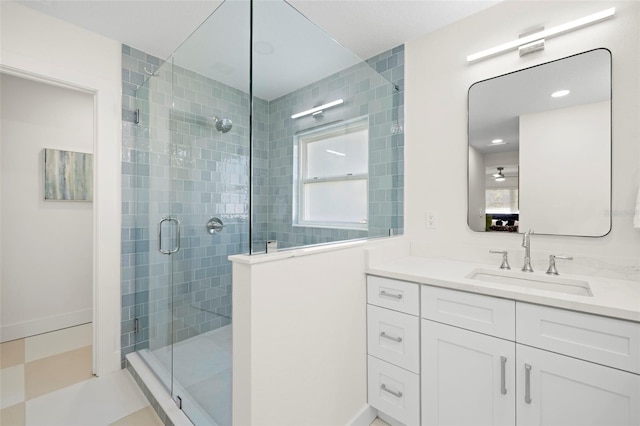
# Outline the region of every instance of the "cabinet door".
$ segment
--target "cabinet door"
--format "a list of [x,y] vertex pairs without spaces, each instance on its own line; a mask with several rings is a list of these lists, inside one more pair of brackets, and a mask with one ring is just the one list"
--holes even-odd
[[427,320],[422,320],[422,353],[421,357],[422,385],[422,425],[515,425],[515,343],[497,338],[469,331]]
[[607,426],[620,425],[640,425],[640,376],[608,367],[517,344],[517,425]]

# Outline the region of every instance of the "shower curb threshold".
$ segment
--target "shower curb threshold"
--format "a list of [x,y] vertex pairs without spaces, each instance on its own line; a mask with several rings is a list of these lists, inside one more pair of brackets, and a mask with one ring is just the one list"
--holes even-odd
[[131,353],[126,356],[128,370],[149,401],[151,405],[165,425],[186,426],[194,426],[188,417],[177,406],[158,378],[151,370],[138,353]]

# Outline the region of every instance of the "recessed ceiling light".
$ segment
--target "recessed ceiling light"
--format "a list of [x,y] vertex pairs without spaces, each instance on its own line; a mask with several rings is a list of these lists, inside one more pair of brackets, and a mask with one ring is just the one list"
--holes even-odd
[[490,142],[493,144],[499,144],[504,142],[503,139],[495,139]]
[[270,43],[265,41],[255,41],[254,44],[254,50],[255,52],[260,54],[267,55],[273,54],[275,50],[274,46]]
[[569,94],[571,92],[568,90],[560,90],[551,94],[551,97],[556,98],[563,97]]

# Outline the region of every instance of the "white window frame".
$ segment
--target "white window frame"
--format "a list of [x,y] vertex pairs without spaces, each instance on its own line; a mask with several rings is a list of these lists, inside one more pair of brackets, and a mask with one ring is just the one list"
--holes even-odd
[[[368,231],[369,195],[369,172],[363,174],[318,178],[304,178],[306,169],[307,148],[308,144],[341,134],[353,133],[366,130],[369,139],[369,123],[368,116],[363,116],[351,120],[334,123],[299,132],[294,137],[294,160],[293,175],[294,179],[293,192],[293,227],[309,227]],[[366,180],[366,212],[367,218],[363,222],[317,221],[304,220],[305,192],[305,186],[318,183],[351,181],[354,180]],[[369,154],[369,148],[367,144],[367,165]]]

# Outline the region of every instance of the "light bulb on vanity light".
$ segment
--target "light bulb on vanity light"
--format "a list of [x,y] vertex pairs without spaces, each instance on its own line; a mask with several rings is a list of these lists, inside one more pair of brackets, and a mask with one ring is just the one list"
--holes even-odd
[[562,34],[588,25],[593,24],[614,16],[615,12],[615,7],[614,7],[586,16],[540,31],[533,33],[488,49],[467,56],[467,61],[472,62],[487,58],[513,49]]

